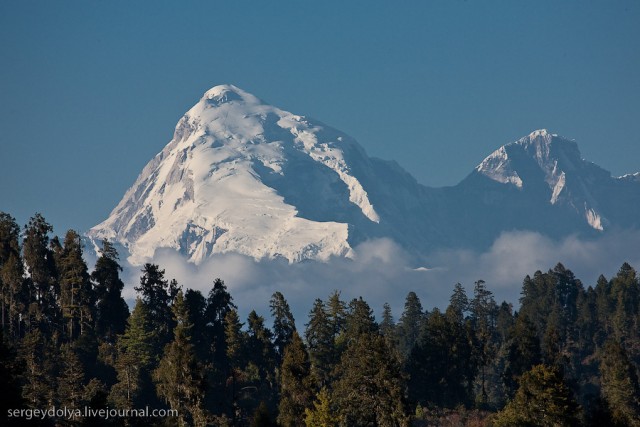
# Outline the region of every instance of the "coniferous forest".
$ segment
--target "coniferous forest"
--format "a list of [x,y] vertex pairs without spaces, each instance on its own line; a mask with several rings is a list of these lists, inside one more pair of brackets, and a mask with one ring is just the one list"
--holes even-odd
[[[60,240],[42,215],[36,214],[22,229],[10,215],[0,212],[1,341],[0,346],[0,425],[302,426],[640,426],[640,313],[640,285],[635,269],[625,262],[613,278],[600,277],[595,284],[584,284],[561,264],[523,279],[519,307],[495,300],[488,284],[479,279],[469,295],[460,283],[453,286],[448,307],[426,309],[415,292],[408,293],[402,313],[394,314],[386,303],[380,320],[375,318],[365,296],[345,302],[338,291],[311,302],[306,319],[294,319],[284,294],[273,293],[267,318],[253,311],[243,320],[223,279],[212,278],[209,292],[183,288],[158,265],[144,264],[136,287],[137,298],[131,310],[121,295],[124,285],[117,251],[105,240],[95,266],[86,266],[80,234],[70,229]],[[26,415],[54,407],[111,411],[112,417],[55,415],[27,420]],[[146,408],[165,411],[162,416],[143,417],[133,410]]]

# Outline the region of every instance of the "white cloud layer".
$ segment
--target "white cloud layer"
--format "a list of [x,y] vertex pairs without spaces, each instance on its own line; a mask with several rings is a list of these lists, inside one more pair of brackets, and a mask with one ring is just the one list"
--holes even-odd
[[[455,283],[462,282],[471,296],[474,282],[479,279],[484,280],[498,302],[506,300],[517,308],[523,278],[539,270],[546,271],[561,262],[583,281],[585,286],[594,285],[600,273],[610,278],[625,261],[640,269],[640,231],[608,233],[595,240],[586,240],[571,236],[558,242],[534,232],[512,232],[502,234],[487,251],[482,253],[466,250],[439,251],[429,256],[425,265],[412,265],[409,256],[395,243],[388,239],[370,240],[356,247],[354,260],[335,258],[325,263],[311,262],[292,264],[278,260],[257,261],[245,256],[234,254],[217,255],[199,266],[195,266],[173,251],[165,250],[157,252],[153,261],[166,271],[166,279],[175,278],[183,288],[199,289],[206,297],[215,278],[223,278],[244,319],[252,308],[269,320],[269,299],[275,291],[281,291],[292,307],[298,328],[303,328],[315,298],[326,299],[333,290],[340,290],[345,301],[362,296],[374,310],[378,319],[384,302],[390,303],[396,320],[400,317],[407,292],[415,291],[426,309],[445,308]],[[125,296],[129,301],[135,298],[133,287],[139,283],[140,267],[125,266],[123,278],[126,284]]]

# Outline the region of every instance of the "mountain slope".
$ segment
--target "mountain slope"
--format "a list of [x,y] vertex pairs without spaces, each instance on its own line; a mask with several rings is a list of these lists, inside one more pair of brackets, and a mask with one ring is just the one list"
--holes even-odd
[[197,264],[213,253],[236,252],[254,257],[285,258],[293,262],[309,258],[326,259],[331,255],[344,256],[350,253],[348,223],[379,222],[379,217],[361,184],[351,173],[348,161],[367,161],[365,153],[351,138],[323,125],[265,104],[255,97],[233,86],[226,85],[213,87],[178,123],[173,139],[146,167],[107,220],[91,229],[88,234],[94,239],[113,239],[127,247],[135,264],[151,258],[157,248],[168,247],[181,251]]
[[394,162],[368,157],[362,147],[347,135],[314,120],[283,111],[232,85],[214,86],[179,120],[172,140],[148,164],[107,219],[86,233],[92,240],[112,239],[126,247],[134,265],[150,260],[158,248],[172,248],[184,254],[191,262],[199,263],[216,253],[236,252],[256,258],[284,258],[290,262],[352,255],[352,248],[360,242],[377,237],[390,237],[418,258],[435,250],[446,248],[486,249],[503,231],[532,230],[557,238],[571,234],[596,235],[612,228],[631,228],[640,226],[636,213],[640,207],[640,174],[616,178],[594,164],[582,159],[576,143],[541,129],[513,143],[506,144],[484,159],[469,176],[454,187],[430,188],[422,185]]

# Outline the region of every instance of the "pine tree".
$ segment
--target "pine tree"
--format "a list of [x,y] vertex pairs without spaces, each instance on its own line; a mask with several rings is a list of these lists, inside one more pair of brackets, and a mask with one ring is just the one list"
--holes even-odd
[[311,372],[309,359],[303,343],[298,333],[294,331],[292,337],[290,344],[285,348],[283,360],[281,368],[281,381],[278,422],[282,427],[291,427],[304,426],[304,419],[305,409],[309,408],[313,399],[312,382],[310,376]]
[[228,406],[233,399],[228,392],[228,382],[233,373],[231,361],[228,356],[228,348],[226,334],[226,316],[233,310],[237,308],[233,302],[233,298],[227,290],[225,282],[218,278],[214,282],[207,298],[203,321],[206,329],[206,336],[207,350],[202,353],[206,357],[202,360],[207,365],[209,387],[206,395],[207,405],[214,413],[220,414],[224,412],[230,414]]
[[140,286],[134,288],[141,295],[141,300],[146,306],[149,313],[149,317],[157,340],[154,346],[155,357],[158,357],[167,343],[171,341],[171,332],[175,326],[171,309],[171,305],[178,292],[179,288],[175,280],[169,281],[164,278],[165,270],[161,270],[158,265],[147,263],[143,268],[140,280]]
[[601,388],[601,394],[607,404],[612,417],[612,422],[617,426],[628,426],[635,427],[640,426],[640,386],[636,369],[630,361],[623,346],[610,339],[602,349],[600,358]]
[[59,294],[56,269],[53,252],[49,247],[49,233],[54,230],[38,212],[25,227],[25,236],[23,244],[24,261],[30,277],[29,285],[30,293],[30,305],[28,309],[27,325],[29,329],[38,328],[48,334],[60,329],[60,320],[61,316],[57,302]]
[[329,323],[330,323],[332,329],[332,333],[335,339],[339,340],[340,335],[344,333],[346,325],[347,311],[347,307],[344,301],[340,297],[341,293],[337,290],[334,290],[329,297],[325,306],[325,310],[327,314]]
[[460,324],[464,323],[465,316],[468,311],[469,307],[469,301],[464,288],[460,283],[456,283],[451,297],[450,298],[450,303],[447,311],[450,311],[453,320]]
[[340,419],[335,415],[335,411],[332,407],[331,397],[328,388],[324,387],[316,394],[316,399],[313,403],[313,408],[309,408],[305,409],[305,416],[304,420],[306,427],[338,427]]
[[272,335],[270,330],[264,326],[264,318],[252,310],[247,319],[247,327],[245,347],[246,359],[248,362],[248,366],[245,372],[247,376],[246,380],[255,387],[255,391],[246,396],[242,405],[251,413],[255,408],[257,403],[263,402],[268,405],[271,409],[275,410],[277,406],[275,391],[275,351],[272,342]]
[[422,306],[419,297],[413,292],[409,292],[406,298],[403,312],[398,325],[398,332],[400,348],[400,352],[405,359],[408,356],[417,340],[424,321],[424,315]]
[[273,327],[274,343],[276,354],[276,363],[279,367],[281,363],[284,355],[284,350],[291,341],[293,335],[296,330],[295,324],[295,320],[290,310],[289,305],[281,292],[277,291],[272,296],[270,302],[270,307],[271,315],[273,318]]
[[69,408],[80,408],[84,402],[84,386],[85,380],[84,369],[77,355],[70,345],[66,344],[62,346],[61,359],[62,368],[57,380],[58,387],[57,389],[58,401],[60,405]]
[[92,326],[94,318],[95,295],[89,279],[88,269],[84,260],[80,236],[73,230],[69,230],[65,237],[64,246],[58,264],[60,279],[60,304],[66,325],[65,331],[68,340],[74,340]]
[[397,328],[392,315],[391,308],[389,304],[385,302],[383,305],[383,310],[382,319],[380,323],[380,332],[386,340],[388,346],[392,349],[398,351],[399,345],[397,338]]
[[359,297],[358,299],[354,299],[350,302],[346,320],[345,341],[348,346],[353,341],[357,341],[362,334],[378,333],[378,326],[373,315],[373,311],[363,298]]
[[201,369],[197,362],[190,334],[192,326],[189,322],[189,317],[181,289],[176,296],[173,308],[174,319],[176,324],[173,341],[166,346],[162,359],[153,374],[159,396],[167,402],[171,408],[178,411],[178,425],[183,426],[189,425],[204,426],[208,423],[203,405],[204,395],[204,378],[200,375]]
[[434,309],[427,319],[420,336],[407,361],[407,368],[410,378],[408,383],[411,400],[425,404],[432,404],[442,407],[455,407],[459,405],[468,403],[475,371],[472,359],[472,348],[468,338],[468,334],[464,326],[450,320],[456,317],[452,312],[450,316],[442,315],[438,309]]
[[472,326],[474,331],[476,347],[475,351],[477,363],[480,370],[480,393],[479,398],[482,404],[488,404],[487,380],[487,370],[496,354],[495,337],[495,333],[497,306],[494,300],[492,292],[487,289],[483,280],[479,280],[475,283],[474,292],[474,296],[469,305],[470,309]]
[[124,333],[129,312],[128,307],[122,296],[122,291],[125,285],[120,278],[120,273],[122,269],[118,262],[118,254],[114,246],[104,239],[102,245],[101,254],[97,261],[91,277],[95,284],[96,312],[96,332],[98,336],[105,338],[110,342],[115,342],[115,336]]
[[21,246],[19,241],[20,229],[14,218],[4,212],[0,212],[0,283],[1,325],[6,337],[15,340],[21,336],[22,322],[21,317],[28,302],[28,296],[25,292],[24,285],[24,269],[21,254]]
[[37,329],[33,329],[27,333],[21,341],[18,356],[21,363],[24,367],[22,396],[23,396],[28,406],[32,408],[43,408],[52,406],[55,401],[56,378],[55,377],[55,363],[57,360],[57,355],[54,347],[43,332]]
[[213,287],[209,293],[205,313],[205,323],[209,329],[209,338],[212,344],[213,359],[214,365],[221,366],[225,366],[228,364],[227,359],[227,347],[225,335],[225,320],[228,313],[233,310],[237,309],[236,305],[232,302],[233,298],[227,290],[226,286],[222,280],[218,278],[214,281]]
[[334,331],[330,323],[329,317],[326,312],[324,302],[320,299],[316,299],[309,315],[309,321],[306,326],[305,338],[308,346],[310,358],[312,365],[313,374],[319,383],[319,386],[324,386],[329,384],[331,371],[335,363],[334,342]]
[[226,313],[224,321],[226,349],[226,356],[229,364],[229,368],[227,373],[225,382],[229,388],[228,394],[230,402],[230,409],[232,416],[232,422],[235,424],[237,418],[241,413],[241,409],[238,402],[240,386],[245,378],[243,370],[246,366],[246,337],[242,330],[243,323],[240,323],[238,314],[235,309],[231,309]]
[[351,341],[335,370],[335,380],[332,396],[343,425],[372,425],[391,426],[408,425],[408,418],[406,414],[406,405],[404,401],[404,380],[399,361],[387,346],[383,337],[375,332],[362,332],[356,340]]
[[519,316],[516,321],[506,346],[506,364],[502,376],[505,386],[510,397],[516,392],[518,383],[522,375],[527,372],[534,366],[540,364],[542,360],[540,343],[533,324],[525,317]]
[[118,352],[115,363],[118,382],[111,388],[110,399],[118,408],[133,408],[140,399],[137,399],[149,391],[144,388],[151,368],[155,363],[153,350],[154,336],[155,332],[152,325],[149,312],[146,305],[138,298],[130,317],[124,334],[117,339]]
[[210,360],[211,351],[210,344],[207,333],[207,327],[205,318],[206,300],[202,293],[199,290],[187,289],[184,295],[184,302],[186,306],[188,315],[188,322],[192,325],[191,334],[191,342],[193,343],[196,356],[200,362],[205,363]]
[[497,414],[492,425],[497,427],[526,426],[552,427],[559,426],[579,426],[579,408],[570,389],[566,385],[558,370],[542,365],[536,365],[522,376],[518,390],[513,400],[507,404],[505,408]]
[[638,338],[638,319],[637,315],[640,304],[640,286],[635,269],[625,262],[611,282],[611,297],[615,304],[612,321],[613,332],[618,341],[622,342],[631,337]]

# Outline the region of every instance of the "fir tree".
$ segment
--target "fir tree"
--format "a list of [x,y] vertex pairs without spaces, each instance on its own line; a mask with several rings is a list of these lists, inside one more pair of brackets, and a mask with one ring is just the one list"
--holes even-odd
[[469,305],[470,309],[472,326],[474,331],[476,347],[475,348],[476,359],[480,370],[480,393],[479,398],[482,404],[488,403],[488,396],[486,379],[487,377],[487,370],[495,355],[496,350],[495,341],[495,331],[497,307],[493,297],[492,292],[487,289],[483,280],[479,280],[475,283],[474,292],[474,296]]
[[119,257],[115,248],[112,244],[103,239],[102,245],[101,254],[97,261],[91,277],[95,284],[96,312],[96,332],[98,336],[105,338],[110,342],[115,342],[115,336],[124,333],[129,312],[128,307],[122,296],[122,291],[125,285],[120,278],[120,273],[122,269],[118,262]]
[[138,298],[135,306],[128,320],[128,324],[124,334],[118,337],[118,354],[115,362],[118,382],[111,388],[110,399],[118,408],[133,408],[139,401],[138,397],[149,392],[145,388],[151,367],[155,364],[153,349],[154,332],[147,306]]
[[273,327],[274,343],[276,354],[276,360],[277,366],[281,364],[284,353],[284,350],[291,341],[293,335],[296,330],[295,324],[295,320],[290,310],[290,308],[282,293],[278,291],[273,294],[270,301],[270,307],[271,315],[273,318]]
[[191,334],[191,342],[193,343],[197,358],[201,362],[206,363],[210,358],[211,349],[207,333],[207,329],[205,317],[206,303],[206,299],[199,290],[187,289],[184,295],[184,302],[186,306],[188,315],[188,322],[192,325]]
[[222,280],[218,278],[214,282],[213,287],[209,293],[205,313],[205,323],[209,329],[209,335],[212,345],[213,359],[214,365],[222,366],[226,366],[227,362],[227,347],[225,335],[225,320],[228,313],[238,307],[232,302],[233,298],[227,290],[226,286]]
[[343,425],[372,425],[391,426],[408,425],[408,419],[406,415],[406,405],[404,401],[404,380],[399,361],[387,346],[383,337],[375,332],[362,332],[357,340],[351,341],[348,347],[343,354],[340,363],[336,366],[332,397]]
[[554,368],[550,368],[544,365],[536,365],[522,376],[518,390],[513,400],[507,404],[505,408],[497,414],[493,424],[497,427],[526,426],[552,427],[559,426],[579,426],[579,408],[570,389],[566,385],[560,373]]
[[404,358],[408,357],[419,336],[424,319],[423,309],[419,297],[413,292],[409,292],[406,298],[403,312],[397,328],[399,337],[400,351]]
[[160,269],[158,265],[147,263],[143,268],[140,280],[140,286],[133,288],[140,293],[142,303],[144,303],[147,308],[152,327],[156,333],[155,337],[157,340],[154,345],[154,353],[158,358],[164,347],[171,339],[171,332],[175,326],[171,309],[171,305],[178,292],[179,288],[175,280],[169,281],[164,278],[165,271]]
[[65,237],[64,246],[58,264],[60,279],[60,301],[63,317],[66,322],[66,334],[68,339],[74,340],[93,324],[94,316],[95,296],[89,278],[88,269],[84,260],[80,236],[73,230],[69,230]]
[[49,334],[53,334],[54,330],[59,330],[61,316],[57,303],[59,292],[57,281],[57,273],[53,253],[49,246],[49,234],[53,229],[38,212],[25,227],[25,236],[23,244],[24,261],[30,277],[30,305],[28,309],[27,323],[30,330],[37,327]]
[[309,408],[305,409],[305,416],[304,420],[306,427],[337,427],[339,423],[339,418],[335,415],[335,411],[332,406],[331,397],[328,388],[324,387],[316,394],[316,399],[313,403],[313,408]]
[[62,347],[61,355],[62,369],[57,381],[58,386],[57,391],[59,405],[69,408],[80,408],[84,402],[85,398],[84,393],[84,386],[85,380],[84,369],[77,355],[70,345],[66,344]]
[[40,408],[49,407],[53,405],[55,401],[56,380],[55,375],[57,356],[55,349],[44,333],[37,329],[33,329],[27,333],[21,341],[19,351],[19,358],[21,363],[24,367],[22,395],[29,407],[34,408]]
[[373,311],[363,298],[359,297],[358,299],[353,299],[349,304],[349,308],[346,320],[345,341],[348,345],[353,341],[357,341],[360,336],[364,334],[374,333],[378,333],[378,326],[373,315]]
[[320,386],[328,385],[330,381],[330,374],[335,363],[334,342],[334,331],[329,321],[329,317],[326,312],[324,302],[320,299],[316,299],[309,315],[309,321],[306,326],[305,338],[307,343],[314,376],[318,381]]
[[204,426],[208,423],[203,406],[204,394],[204,380],[200,374],[201,370],[196,360],[194,347],[190,335],[192,326],[189,322],[189,317],[183,296],[182,291],[178,291],[173,308],[174,319],[176,324],[173,341],[166,346],[163,357],[153,375],[156,385],[158,395],[168,403],[171,408],[178,411],[178,425],[183,426],[189,425]]
[[600,366],[601,380],[601,394],[608,406],[612,419],[612,423],[616,426],[628,426],[635,427],[640,426],[640,386],[636,369],[630,361],[623,346],[610,339],[602,349]]
[[304,419],[305,409],[310,408],[313,397],[310,363],[305,347],[298,333],[294,331],[290,344],[285,348],[282,366],[281,367],[281,382],[279,408],[278,423],[284,427],[291,427],[304,426]]
[[28,302],[28,296],[25,292],[24,285],[24,269],[21,254],[21,246],[19,241],[20,229],[14,218],[4,212],[0,212],[0,299],[1,308],[0,312],[2,329],[5,333],[5,337],[16,340],[21,336],[22,323],[21,316]]

